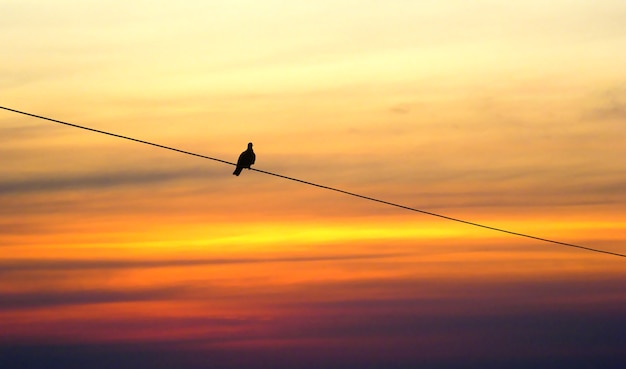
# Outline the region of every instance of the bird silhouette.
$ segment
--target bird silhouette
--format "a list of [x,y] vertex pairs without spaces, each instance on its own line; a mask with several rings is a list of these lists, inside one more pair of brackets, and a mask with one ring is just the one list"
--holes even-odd
[[233,175],[239,176],[243,168],[247,168],[250,169],[250,166],[255,163],[256,156],[252,148],[253,144],[248,142],[248,149],[241,153],[238,159],[235,171],[234,170]]

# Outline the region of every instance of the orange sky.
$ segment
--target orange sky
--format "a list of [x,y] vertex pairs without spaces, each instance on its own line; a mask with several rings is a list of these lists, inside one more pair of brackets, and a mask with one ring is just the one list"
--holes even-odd
[[[109,1],[105,2],[8,0],[0,3],[0,105],[234,162],[249,141],[254,142],[257,168],[457,218],[613,252],[626,253],[626,73],[626,4],[618,0],[504,3],[495,1],[178,1]],[[16,353],[0,363],[28,367],[33,347],[107,342],[130,365],[166,346],[172,366],[205,367],[189,358],[186,350],[209,350],[206,357],[226,367],[243,354],[251,360],[237,365],[248,368],[268,348],[310,359],[310,365],[359,367],[359,354],[365,347],[371,364],[435,362],[443,361],[442,346],[456,347],[448,360],[473,356],[478,367],[516,357],[513,346],[537,368],[546,352],[554,353],[558,364],[585,363],[584,358],[561,354],[598,341],[588,356],[608,365],[626,348],[624,338],[609,327],[625,327],[624,259],[505,235],[391,207],[249,171],[235,178],[230,166],[2,111],[0,121],[0,349]],[[122,348],[129,341],[144,346],[137,359]],[[565,311],[549,331],[545,323]],[[98,362],[95,354],[84,362]]]

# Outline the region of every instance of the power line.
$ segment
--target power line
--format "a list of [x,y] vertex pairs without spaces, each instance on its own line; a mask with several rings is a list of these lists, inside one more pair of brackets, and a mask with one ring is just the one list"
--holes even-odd
[[[448,220],[482,228],[536,240],[580,249],[622,257],[626,257],[626,255],[614,252],[568,243],[548,239],[481,224],[447,216],[374,198],[343,190],[295,178],[254,168],[250,168],[251,170],[265,174],[336,192],[355,197],[379,203]],[[220,159],[154,143],[138,139],[91,128],[70,123],[1,106],[1,109],[28,116],[61,124],[77,128],[115,137],[132,141],[197,157],[235,166],[237,164]]]

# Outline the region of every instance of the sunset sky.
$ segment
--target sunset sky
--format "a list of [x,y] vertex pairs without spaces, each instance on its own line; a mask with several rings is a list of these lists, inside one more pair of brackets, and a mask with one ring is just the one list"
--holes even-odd
[[[246,170],[235,178],[232,166],[30,117],[0,109],[0,368],[490,368],[621,367],[626,361],[626,259],[482,229]],[[233,162],[251,141],[257,154],[256,168],[439,214],[540,237],[626,255],[626,2],[619,0],[496,1],[492,0],[174,1],[1,0],[0,5],[0,106],[43,116]]]

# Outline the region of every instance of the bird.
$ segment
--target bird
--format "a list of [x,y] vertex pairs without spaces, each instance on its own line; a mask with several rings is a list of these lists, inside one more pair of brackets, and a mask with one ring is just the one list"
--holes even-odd
[[250,142],[248,145],[248,149],[241,153],[238,159],[235,171],[234,170],[233,175],[239,176],[243,168],[247,168],[250,169],[250,166],[255,163],[256,156],[252,148],[253,144]]

